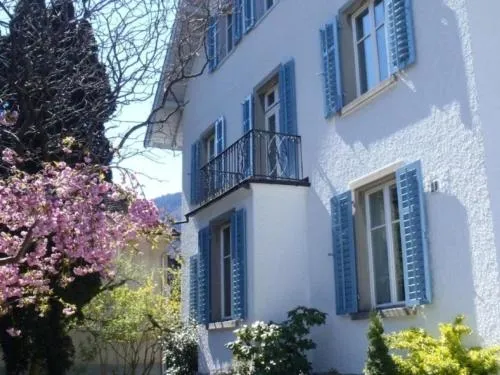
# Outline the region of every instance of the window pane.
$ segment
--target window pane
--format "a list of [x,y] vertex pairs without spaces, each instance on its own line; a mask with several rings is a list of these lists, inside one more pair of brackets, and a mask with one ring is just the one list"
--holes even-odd
[[266,0],[266,10],[270,9],[273,6],[274,0]]
[[230,316],[231,314],[231,279],[231,260],[229,257],[224,259],[224,310],[225,316]]
[[232,50],[233,46],[233,36],[232,25],[233,21],[232,20],[233,18],[232,14],[228,14],[227,17],[227,46],[228,52]]
[[381,26],[376,32],[377,38],[377,49],[379,65],[379,69],[380,81],[385,80],[388,76],[388,61],[387,56],[386,43],[385,26]]
[[369,36],[358,44],[359,76],[360,74],[360,90],[363,94],[374,86],[376,82],[375,57],[373,49],[371,36]]
[[368,9],[365,9],[356,19],[356,31],[357,39],[358,41],[370,33],[370,28],[371,30],[370,23],[369,13]]
[[396,288],[396,293],[397,301],[404,301],[405,299],[404,281],[403,264],[403,258],[402,251],[400,230],[400,226],[399,222],[394,224],[393,225],[393,242],[395,264]]
[[267,96],[267,107],[269,107],[275,103],[275,93],[273,89]]
[[223,257],[230,256],[230,228],[228,227],[223,230]]
[[375,290],[376,304],[378,305],[391,302],[390,283],[387,244],[385,227],[384,227],[371,231],[372,241],[373,261],[375,285]]
[[396,185],[392,185],[389,190],[390,198],[391,214],[392,221],[399,220],[399,215],[398,198]]
[[384,201],[383,190],[372,193],[369,197],[370,211],[370,215],[371,229],[385,224]]
[[375,23],[377,28],[380,24],[384,23],[385,16],[384,7],[384,1],[382,0],[377,0],[375,3]]
[[276,116],[277,115],[273,114],[272,115],[268,117],[267,124],[267,130],[270,132],[276,132]]

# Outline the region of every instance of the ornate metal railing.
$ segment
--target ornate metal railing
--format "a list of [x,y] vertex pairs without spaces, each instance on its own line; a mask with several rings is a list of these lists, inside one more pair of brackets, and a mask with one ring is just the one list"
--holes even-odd
[[290,182],[302,180],[301,138],[295,135],[276,133],[260,130],[251,130],[206,164],[200,169],[199,184],[199,197],[201,202],[209,201],[247,180],[254,180],[284,182]]

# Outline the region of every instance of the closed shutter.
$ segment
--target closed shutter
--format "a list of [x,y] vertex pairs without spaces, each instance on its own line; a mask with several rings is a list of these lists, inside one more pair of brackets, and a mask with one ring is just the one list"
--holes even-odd
[[195,204],[199,203],[200,199],[200,184],[201,178],[200,174],[201,160],[201,142],[197,141],[192,145],[191,150],[191,183],[190,185],[191,189],[190,194],[190,198],[191,204]]
[[399,169],[396,173],[401,237],[403,253],[403,260],[406,302],[407,306],[412,306],[431,303],[431,288],[429,264],[427,245],[425,202],[422,179],[421,165],[420,161],[405,166]]
[[232,213],[231,222],[231,238],[232,260],[232,314],[234,319],[245,319],[247,311],[246,272],[246,216],[245,209],[241,209]]
[[336,303],[336,311],[337,315],[341,315],[358,312],[357,289],[356,249],[355,249],[352,204],[352,196],[350,190],[334,197],[331,202],[333,248],[334,271]]
[[212,72],[216,67],[218,63],[217,60],[217,17],[211,16],[209,20],[209,25],[207,35],[207,52],[209,71]]
[[253,122],[253,96],[249,95],[242,104],[242,111],[243,133],[248,135],[243,139],[241,150],[240,148],[241,156],[237,159],[239,159],[239,168],[242,178],[245,178],[251,176],[253,172],[253,138],[251,133],[247,134],[252,128],[254,127]]
[[210,300],[211,300],[210,293],[210,264],[211,242],[211,235],[210,228],[207,227],[200,230],[198,234],[199,255],[198,268],[199,266],[198,275],[198,284],[199,288],[198,297],[198,321],[203,324],[208,324],[210,320],[210,313],[211,309]]
[[194,255],[189,258],[189,272],[190,288],[189,286],[190,294],[190,302],[189,311],[190,319],[194,321],[198,321],[198,287],[199,289],[198,282],[198,255]]
[[386,0],[386,8],[387,32],[389,59],[391,74],[403,69],[415,62],[416,56],[414,36],[413,25],[412,4],[412,0]]
[[255,0],[242,0],[243,2],[243,21],[244,33],[246,33],[254,26],[255,20]]
[[242,5],[243,7],[242,1],[244,0],[233,0],[233,40],[235,45],[238,44],[242,36],[242,26],[243,22],[242,13]]
[[337,20],[334,21],[325,25],[320,31],[321,50],[322,54],[323,72],[323,80],[325,107],[325,116],[327,118],[336,113],[342,108],[343,102],[340,68],[339,32]]

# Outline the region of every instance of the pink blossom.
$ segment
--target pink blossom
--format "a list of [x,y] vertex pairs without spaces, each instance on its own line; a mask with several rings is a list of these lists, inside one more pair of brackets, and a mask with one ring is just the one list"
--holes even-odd
[[10,328],[9,328],[5,331],[12,337],[19,337],[21,334],[21,330],[16,329],[12,327]]

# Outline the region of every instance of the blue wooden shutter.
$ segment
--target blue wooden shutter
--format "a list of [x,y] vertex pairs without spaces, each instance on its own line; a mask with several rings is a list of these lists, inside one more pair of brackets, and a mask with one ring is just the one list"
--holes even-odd
[[295,135],[297,134],[297,121],[296,98],[295,69],[294,59],[293,59],[280,66],[279,78],[280,98],[280,132]]
[[254,26],[255,20],[255,0],[242,0],[243,2],[243,21],[244,33],[246,33]]
[[198,297],[199,302],[198,309],[198,318],[200,323],[204,324],[208,324],[210,320],[211,305],[210,286],[210,274],[211,240],[211,235],[210,228],[207,227],[200,230],[198,234],[199,256],[198,284],[199,288]]
[[242,0],[233,0],[233,39],[234,45],[238,44],[242,36],[242,26],[243,22],[242,13]]
[[200,179],[201,155],[201,141],[196,141],[191,147],[191,178],[190,183],[191,181],[190,187],[191,185],[190,198],[191,204],[195,204],[199,203],[200,197],[200,185],[201,177]]
[[217,155],[224,151],[225,147],[226,147],[225,142],[225,120],[222,116],[217,119],[215,123],[215,127],[216,155]]
[[352,206],[352,196],[350,190],[332,198],[331,203],[333,251],[336,303],[336,311],[337,315],[341,315],[358,312],[357,285],[356,252],[354,238],[354,230]]
[[332,23],[328,23],[320,31],[320,35],[323,69],[323,80],[325,103],[325,117],[329,117],[335,113],[339,112],[343,105],[343,100],[340,69],[339,31],[337,20],[335,19]]
[[412,5],[411,0],[386,0],[385,10],[386,8],[387,32],[390,69],[393,74],[402,69],[415,62],[416,56],[414,36],[413,26]]
[[232,261],[232,315],[233,319],[245,319],[247,311],[246,275],[246,214],[245,209],[241,209],[232,213],[231,222],[231,239]]
[[198,255],[194,255],[189,258],[189,272],[190,288],[189,286],[190,294],[190,299],[189,314],[191,320],[198,321],[198,287],[199,289],[198,282]]
[[418,161],[405,166],[399,169],[396,173],[401,237],[403,253],[403,259],[406,305],[412,306],[429,303],[431,302],[431,287],[427,243],[425,203],[422,180],[421,163]]
[[207,52],[209,71],[212,72],[216,67],[218,62],[217,61],[217,18],[214,16],[210,16],[209,23],[207,35]]
[[[241,151],[240,149],[241,154],[239,163],[242,176],[244,178],[251,176],[253,172],[253,138],[251,132],[243,139]],[[243,135],[247,134],[254,127],[253,120],[253,95],[249,95],[242,104]]]

